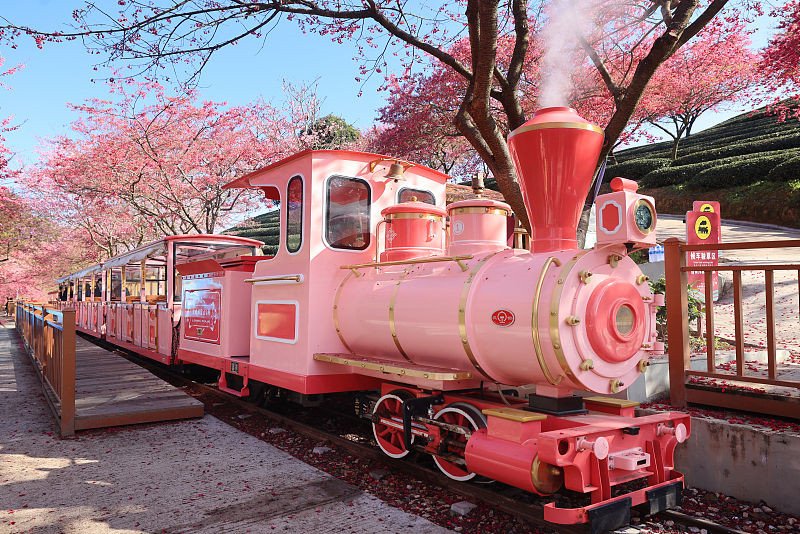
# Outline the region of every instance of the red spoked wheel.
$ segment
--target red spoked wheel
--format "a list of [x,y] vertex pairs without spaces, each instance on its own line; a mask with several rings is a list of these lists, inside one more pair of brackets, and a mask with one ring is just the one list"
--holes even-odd
[[[481,411],[469,404],[459,402],[450,405],[441,410],[433,418],[442,422],[467,428],[472,431],[487,427],[487,422]],[[469,471],[463,466],[438,456],[434,454],[433,459],[439,469],[449,478],[459,481],[469,481],[477,477],[476,473]],[[449,439],[462,445],[445,444],[444,448],[449,456],[459,456],[463,459],[467,437],[461,434],[449,433]]]
[[[373,433],[379,447],[384,453],[393,458],[403,458],[411,452],[405,448],[403,428],[403,401],[414,396],[409,392],[404,390],[397,390],[385,395],[377,401],[373,410]],[[412,435],[412,443],[415,436]]]

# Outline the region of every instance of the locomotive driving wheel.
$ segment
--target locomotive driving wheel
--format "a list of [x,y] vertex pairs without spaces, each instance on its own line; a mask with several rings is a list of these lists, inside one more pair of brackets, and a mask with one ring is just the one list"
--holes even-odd
[[[410,451],[405,448],[403,426],[403,401],[414,397],[411,393],[405,390],[395,390],[381,397],[375,404],[373,411],[373,433],[377,443],[381,450],[390,457],[399,459],[408,455]],[[415,436],[412,435],[412,443]]]
[[[487,424],[485,417],[478,409],[467,403],[457,402],[449,405],[435,414],[434,419],[445,423],[466,428],[471,432],[479,429],[486,428]],[[449,460],[442,456],[433,455],[434,461],[439,469],[449,478],[459,481],[470,481],[476,477],[476,473],[467,470],[466,466]],[[447,441],[439,449],[450,458],[464,458],[464,453],[468,437],[462,434],[449,433]]]

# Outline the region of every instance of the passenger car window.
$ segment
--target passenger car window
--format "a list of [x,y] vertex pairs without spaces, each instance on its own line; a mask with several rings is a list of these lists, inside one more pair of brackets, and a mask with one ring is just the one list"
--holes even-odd
[[290,179],[287,188],[286,219],[286,247],[289,253],[295,253],[299,251],[302,245],[302,229],[303,207],[303,185],[301,176],[295,176]]
[[364,180],[339,176],[332,176],[328,181],[326,195],[325,234],[327,242],[332,248],[351,250],[364,250],[369,246],[371,237],[370,228],[370,215],[371,195],[368,183]]
[[398,203],[415,201],[427,203],[432,205],[436,204],[434,196],[430,191],[408,188],[402,188],[398,193]]

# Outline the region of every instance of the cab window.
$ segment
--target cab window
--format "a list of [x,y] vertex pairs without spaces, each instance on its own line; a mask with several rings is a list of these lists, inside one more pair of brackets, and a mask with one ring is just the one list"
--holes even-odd
[[290,179],[287,187],[286,220],[286,247],[289,253],[295,253],[299,251],[302,245],[303,194],[303,185],[301,176],[295,176]]
[[402,188],[398,193],[398,203],[409,202],[414,201],[426,203],[433,205],[436,204],[433,193],[429,191],[410,188]]
[[328,181],[326,193],[325,237],[328,244],[333,248],[347,250],[363,250],[369,247],[371,238],[370,217],[371,193],[368,183],[364,180],[339,176],[332,176]]

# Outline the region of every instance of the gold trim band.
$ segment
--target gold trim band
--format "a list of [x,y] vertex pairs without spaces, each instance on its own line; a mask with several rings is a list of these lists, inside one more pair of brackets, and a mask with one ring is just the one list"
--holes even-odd
[[487,214],[508,216],[510,211],[503,208],[487,207],[477,207],[471,206],[469,207],[459,207],[451,209],[449,212],[451,215],[456,214]]
[[592,131],[604,135],[604,130],[598,126],[590,123],[570,122],[548,122],[521,126],[510,133],[508,137],[509,139],[518,134],[536,130],[547,129],[578,129]]
[[345,348],[352,354],[354,354],[354,352],[346,341],[341,331],[338,313],[338,302],[342,292],[342,290],[346,282],[355,274],[357,275],[357,271],[351,271],[342,281],[337,289],[333,307],[333,319],[336,333]]
[[403,219],[427,219],[434,220],[439,222],[443,221],[443,216],[439,215],[422,213],[396,213],[392,214],[388,214],[384,217],[387,221]]
[[531,326],[534,349],[538,363],[546,379],[554,386],[558,386],[563,379],[563,376],[554,377],[549,369],[542,350],[539,328],[539,315],[541,294],[546,276],[551,265],[555,264],[557,267],[561,265],[560,261],[554,257],[549,257],[543,266],[536,288],[532,305],[532,313]]
[[462,271],[468,270],[462,262],[473,258],[473,255],[463,255],[459,256],[435,256],[405,260],[401,260],[380,262],[375,262],[340,266],[340,269],[347,269],[351,270],[364,268],[403,265],[411,265],[454,261],[461,267]]
[[358,358],[349,358],[344,355],[318,353],[313,356],[314,360],[347,366],[357,369],[362,369],[401,376],[421,378],[430,380],[445,381],[449,381],[468,380],[473,378],[472,372],[464,371],[447,371],[421,368],[406,368],[394,362],[386,362],[374,361]]
[[407,355],[400,342],[397,333],[395,318],[395,311],[396,299],[400,286],[402,282],[410,272],[408,268],[396,283],[390,298],[389,309],[389,328],[394,343],[399,352],[407,361],[412,362],[411,358]]
[[575,265],[588,251],[584,251],[578,253],[567,263],[558,276],[557,284],[553,292],[550,309],[550,336],[556,358],[565,374],[570,378],[575,385],[579,385],[578,380],[570,368],[564,352],[560,337],[558,316],[561,297],[567,277]]
[[466,305],[472,281],[477,274],[486,262],[502,251],[497,251],[483,258],[477,262],[465,280],[460,297],[459,306],[459,335],[465,352],[473,367],[490,380],[494,382],[498,382],[487,373],[479,364],[471,348],[467,334],[466,321]]

